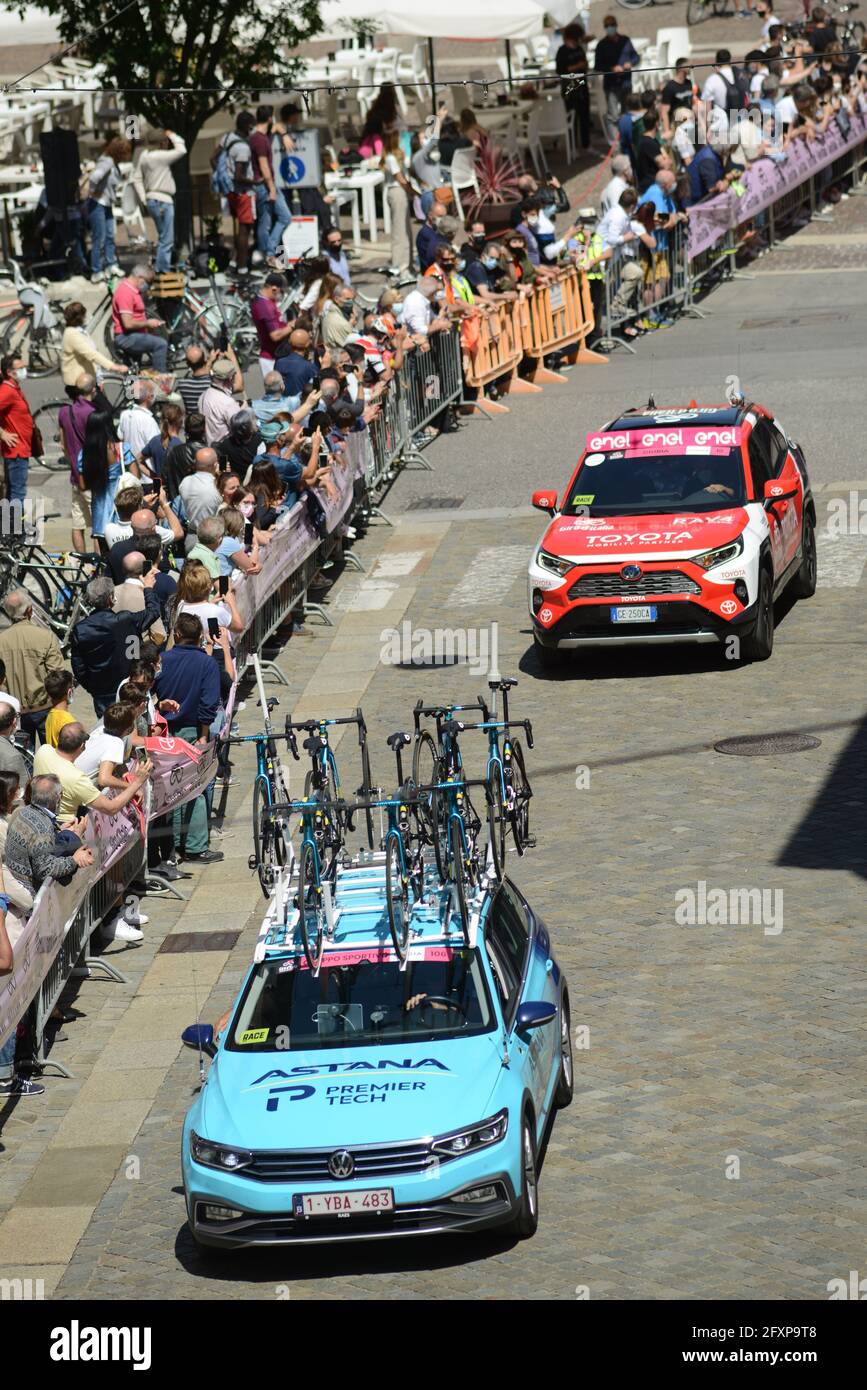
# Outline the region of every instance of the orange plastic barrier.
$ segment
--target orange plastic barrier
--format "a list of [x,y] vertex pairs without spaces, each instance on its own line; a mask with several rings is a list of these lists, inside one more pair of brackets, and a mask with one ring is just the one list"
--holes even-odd
[[[607,357],[586,347],[586,338],[595,326],[589,282],[585,272],[570,266],[561,272],[557,281],[538,286],[511,303],[498,306],[495,311],[482,313],[479,318],[479,338],[474,350],[463,354],[463,370],[467,385],[480,391],[496,380],[503,394],[532,393],[540,391],[544,384],[567,381],[564,375],[545,367],[544,358],[559,351],[569,363],[591,364],[607,362]],[[480,397],[476,408],[492,413],[508,413],[506,404]]]
[[[474,353],[464,353],[464,374],[467,385],[480,391],[494,381],[500,381],[504,392],[511,390],[517,379],[517,370],[523,358],[524,352],[520,324],[514,313],[515,304],[502,304],[492,312],[482,312],[479,317],[479,338]],[[495,413],[507,413],[508,407],[486,399],[483,403],[485,410]]]
[[559,351],[568,362],[585,364],[604,363],[608,360],[605,356],[586,348],[586,338],[595,326],[587,274],[574,266],[561,271],[557,281],[535,287],[525,299],[526,311],[523,318],[523,352],[534,364],[528,378],[534,384],[567,381],[566,377],[545,367],[544,357]]

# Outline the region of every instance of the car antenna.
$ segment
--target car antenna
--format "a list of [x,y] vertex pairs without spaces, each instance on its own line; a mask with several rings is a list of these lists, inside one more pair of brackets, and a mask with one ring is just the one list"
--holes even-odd
[[654,395],[651,393],[648,398],[647,405],[647,410],[656,410],[656,404]]

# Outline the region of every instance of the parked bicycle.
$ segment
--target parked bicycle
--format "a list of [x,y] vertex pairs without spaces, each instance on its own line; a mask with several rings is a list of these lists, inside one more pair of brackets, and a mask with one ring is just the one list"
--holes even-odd
[[[66,471],[70,466],[59,421],[59,410],[70,403],[69,397],[64,396],[45,402],[34,411],[33,418],[40,431],[43,442],[43,451],[38,462],[52,472]],[[133,403],[133,388],[137,378],[132,374],[122,376],[105,373],[99,382],[112,407],[112,415],[116,420],[122,410]]]
[[329,900],[332,900],[340,854],[343,847],[343,826],[349,818],[349,809],[344,802],[331,803],[321,789],[309,798],[271,805],[266,814],[274,820],[293,814],[300,814],[302,831],[298,860],[298,876],[295,906],[299,915],[299,925],[305,957],[311,970],[318,971],[326,938],[333,930]]
[[0,315],[10,312],[0,320],[0,355],[11,355],[24,361],[30,377],[41,378],[59,370],[63,329],[58,316],[50,306],[44,289],[38,282],[26,279],[17,260],[11,259],[0,268],[0,275],[8,276],[11,281],[15,297],[0,303]]
[[[489,835],[494,871],[500,880],[505,871],[506,839],[510,832],[516,852],[522,856],[526,847],[533,843],[529,830],[529,803],[532,792],[527,776],[521,743],[511,736],[510,729],[523,728],[529,750],[534,747],[530,720],[509,720],[508,691],[518,683],[515,678],[497,678],[487,681],[493,697],[493,710],[475,727],[488,735],[488,755],[486,771]],[[503,717],[498,720],[496,705],[498,692],[502,695]],[[503,734],[502,750],[499,744]]]
[[86,600],[86,585],[102,571],[102,556],[91,553],[68,554],[48,550],[39,543],[17,538],[10,541],[7,536],[0,560],[0,603],[10,590],[23,588],[33,601],[35,618],[55,634],[64,654],[70,645],[72,629],[78,621],[92,611]]

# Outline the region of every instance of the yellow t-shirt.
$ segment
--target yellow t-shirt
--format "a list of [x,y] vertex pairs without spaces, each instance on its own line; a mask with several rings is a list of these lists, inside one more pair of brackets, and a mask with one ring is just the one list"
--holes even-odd
[[56,749],[45,743],[40,746],[34,758],[34,775],[54,775],[60,778],[62,789],[58,818],[61,822],[75,819],[78,805],[90,805],[101,793],[92,779],[80,771],[73,763],[62,757]]
[[45,730],[45,742],[57,749],[59,731],[68,723],[75,722],[74,716],[69,711],[58,706],[51,709],[46,719]]

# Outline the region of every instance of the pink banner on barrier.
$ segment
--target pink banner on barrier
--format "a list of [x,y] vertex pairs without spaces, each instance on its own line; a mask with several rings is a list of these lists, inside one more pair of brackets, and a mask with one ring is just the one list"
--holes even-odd
[[809,177],[860,144],[867,140],[867,117],[860,114],[851,117],[849,133],[845,138],[835,123],[831,124],[825,134],[812,141],[797,140],[788,147],[785,160],[778,163],[767,158],[758,159],[745,173],[742,180],[746,191],[739,198],[732,190],[707,199],[689,209],[688,256],[690,260],[714,246],[728,230],[746,222],[768,208],[785,194],[806,182]]
[[[128,807],[112,816],[101,812],[88,812],[84,842],[93,851],[94,865],[79,869],[65,886],[53,881],[42,886],[28,920],[13,945],[13,968],[9,975],[0,976],[0,1044],[5,1041],[25,1013],[42,984],[65,937],[87,896],[110,867],[142,839],[142,815],[136,807]],[[181,739],[155,738],[145,740],[155,768],[142,800],[145,821],[170,811],[199,795],[216,775],[217,746],[215,742],[198,749]]]

